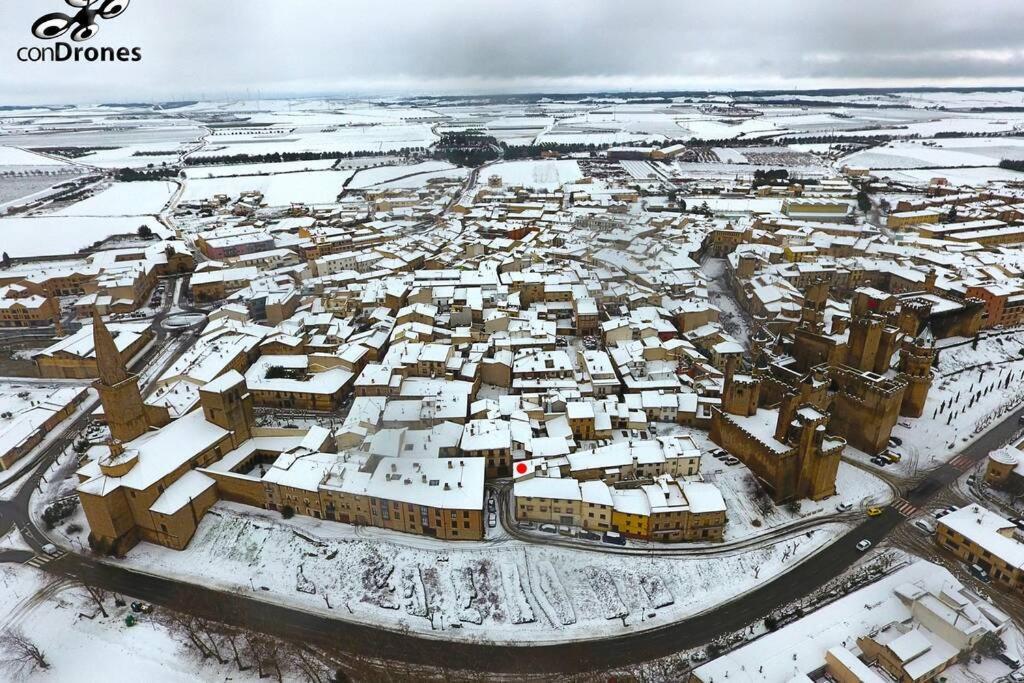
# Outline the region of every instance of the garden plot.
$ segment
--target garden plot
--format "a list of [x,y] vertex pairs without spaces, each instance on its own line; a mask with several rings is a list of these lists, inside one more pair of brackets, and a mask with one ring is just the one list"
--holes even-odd
[[837,523],[740,552],[702,556],[665,557],[567,549],[515,541],[447,543],[426,538],[299,517],[284,522],[277,514],[221,502],[204,518],[189,548],[181,552],[142,543],[120,562],[142,570],[213,585],[227,591],[251,591],[254,585],[264,598],[352,621],[460,639],[523,643],[531,641],[607,636],[679,620],[758,586],[837,538],[845,527]]

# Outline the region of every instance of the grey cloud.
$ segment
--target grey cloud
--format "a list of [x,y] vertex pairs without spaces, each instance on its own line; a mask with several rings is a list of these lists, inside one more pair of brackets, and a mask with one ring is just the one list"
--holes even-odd
[[89,44],[142,46],[145,60],[138,64],[22,64],[14,58],[18,46],[38,44],[27,29],[44,8],[62,8],[60,0],[6,3],[0,11],[0,100],[9,103],[231,97],[259,90],[267,95],[344,92],[364,93],[674,88],[801,87],[962,83],[963,79],[1014,84],[1024,81],[1019,27],[1024,19],[1024,3],[994,0],[967,5],[949,0],[865,0],[859,3],[786,0],[697,2],[658,0],[516,0],[440,0],[421,2],[402,0],[214,0],[136,1],[122,17],[101,26],[100,36]]

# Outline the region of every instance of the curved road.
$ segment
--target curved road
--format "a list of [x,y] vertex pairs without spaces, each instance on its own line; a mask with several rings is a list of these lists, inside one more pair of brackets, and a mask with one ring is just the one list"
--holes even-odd
[[[622,667],[663,657],[686,649],[700,647],[719,636],[743,629],[777,608],[805,597],[851,567],[863,556],[853,546],[864,538],[878,546],[906,519],[892,508],[886,508],[881,516],[866,519],[835,542],[828,551],[815,554],[785,574],[740,597],[684,620],[614,638],[553,644],[519,643],[524,648],[430,639],[345,621],[343,609],[335,619],[269,602],[273,594],[258,591],[248,594],[222,592],[164,577],[146,574],[77,554],[66,554],[45,564],[45,571],[82,581],[157,604],[312,645],[341,656],[352,655],[411,664],[501,674],[573,674]],[[23,485],[12,502],[0,504],[0,534],[13,523],[27,530],[26,541],[39,553],[41,533],[34,529],[28,513],[30,493],[47,468],[41,466]],[[963,472],[947,463],[933,470],[904,497],[914,506],[924,507]],[[962,451],[972,462],[979,462],[989,451],[1003,444],[1018,428],[1019,410]],[[28,554],[16,550],[0,555],[2,561],[22,561]],[[42,460],[49,464],[59,451],[55,446],[45,450]]]

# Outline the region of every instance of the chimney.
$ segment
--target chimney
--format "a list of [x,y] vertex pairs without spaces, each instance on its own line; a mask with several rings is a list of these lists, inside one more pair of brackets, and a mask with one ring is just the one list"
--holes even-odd
[[790,424],[794,417],[798,396],[791,392],[787,392],[780,403],[778,419],[774,436],[776,440],[786,444]]

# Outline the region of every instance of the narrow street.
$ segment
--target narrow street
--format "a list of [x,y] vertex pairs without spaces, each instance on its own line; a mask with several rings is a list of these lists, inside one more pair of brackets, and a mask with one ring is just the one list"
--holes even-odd
[[726,276],[727,264],[726,259],[714,258],[708,258],[703,261],[701,268],[708,282],[708,289],[711,301],[721,312],[720,321],[724,329],[748,350],[751,333],[751,326],[746,313],[738,304],[732,292],[729,288]]

